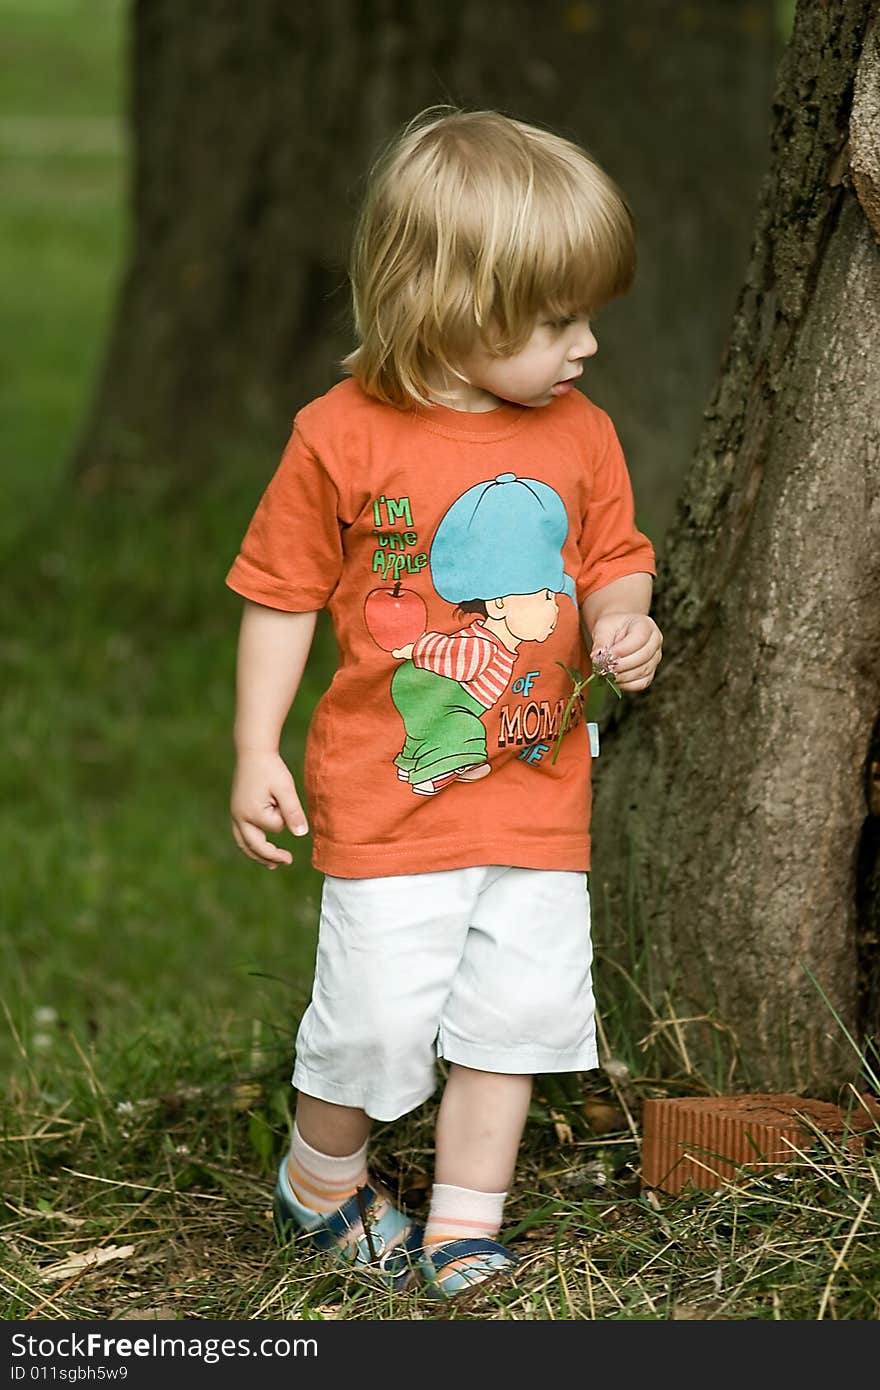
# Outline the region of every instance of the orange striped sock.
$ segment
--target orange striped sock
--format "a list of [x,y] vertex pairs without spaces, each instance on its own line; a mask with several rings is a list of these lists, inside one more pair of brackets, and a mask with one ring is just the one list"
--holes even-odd
[[452,1185],[435,1183],[424,1233],[424,1246],[437,1244],[464,1238],[487,1237],[494,1238],[500,1229],[503,1208],[507,1193],[490,1193],[463,1188]]
[[367,1140],[355,1153],[345,1156],[324,1155],[312,1147],[303,1139],[295,1123],[287,1164],[288,1179],[295,1196],[300,1203],[319,1214],[333,1212],[367,1182],[367,1170],[366,1166]]

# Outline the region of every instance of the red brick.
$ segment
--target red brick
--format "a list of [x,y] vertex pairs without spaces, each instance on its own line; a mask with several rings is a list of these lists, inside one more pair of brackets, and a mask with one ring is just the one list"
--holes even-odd
[[872,1119],[854,1098],[849,1115],[837,1105],[792,1094],[762,1094],[645,1100],[643,1108],[642,1186],[675,1193],[688,1183],[700,1189],[716,1189],[735,1177],[743,1164],[756,1172],[784,1164],[797,1156],[791,1145],[802,1150],[815,1142],[815,1135],[803,1118],[853,1153],[863,1152],[864,1142],[860,1132],[871,1127]]

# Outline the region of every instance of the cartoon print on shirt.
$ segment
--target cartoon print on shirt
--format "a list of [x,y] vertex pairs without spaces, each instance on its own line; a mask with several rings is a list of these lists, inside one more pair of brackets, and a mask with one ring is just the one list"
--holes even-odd
[[420,595],[403,587],[398,573],[393,590],[372,590],[365,603],[365,621],[376,643],[402,662],[391,679],[391,697],[403,720],[406,738],[394,761],[399,779],[420,795],[434,795],[455,781],[477,781],[491,772],[482,715],[496,704],[508,686],[522,642],[544,642],[557,626],[559,593],[575,602],[575,580],[563,570],[562,550],[568,531],[568,517],[558,492],[536,479],[505,473],[469,488],[452,503],[439,523],[427,561],[436,594],[475,619],[454,634],[425,630],[427,611]]

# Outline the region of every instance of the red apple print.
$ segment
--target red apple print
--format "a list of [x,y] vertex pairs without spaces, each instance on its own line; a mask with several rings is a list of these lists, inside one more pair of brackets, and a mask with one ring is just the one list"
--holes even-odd
[[389,652],[412,643],[427,629],[427,610],[423,599],[414,591],[401,588],[401,581],[397,580],[392,589],[374,589],[367,596],[364,607],[364,617],[367,628],[377,645]]

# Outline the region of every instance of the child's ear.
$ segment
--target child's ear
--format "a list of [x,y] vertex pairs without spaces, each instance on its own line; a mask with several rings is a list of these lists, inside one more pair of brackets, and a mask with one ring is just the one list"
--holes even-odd
[[494,598],[485,601],[488,613],[488,616],[495,618],[503,618],[505,611],[505,600],[502,598]]

